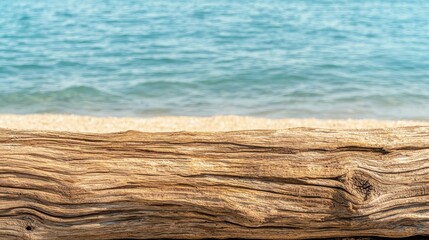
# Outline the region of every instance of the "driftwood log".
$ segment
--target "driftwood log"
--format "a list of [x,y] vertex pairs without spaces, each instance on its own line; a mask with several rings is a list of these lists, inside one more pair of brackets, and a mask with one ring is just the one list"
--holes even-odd
[[409,127],[386,130],[328,130],[303,128],[272,131],[241,131],[221,133],[144,133],[132,131],[110,134],[83,134],[60,132],[17,131],[0,129],[0,239],[69,239],[226,238],[283,239],[365,236],[400,237],[429,235],[429,127]]

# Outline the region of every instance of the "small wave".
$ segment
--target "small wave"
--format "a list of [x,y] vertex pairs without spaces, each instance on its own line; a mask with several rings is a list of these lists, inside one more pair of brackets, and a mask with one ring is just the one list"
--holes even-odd
[[17,104],[15,105],[37,104],[35,103],[42,104],[68,102],[96,101],[107,101],[118,97],[118,96],[105,92],[93,87],[83,86],[74,86],[63,89],[48,91],[44,91],[32,92],[24,91],[8,93],[4,93],[0,95],[0,105]]
[[177,94],[184,91],[195,89],[199,86],[195,83],[167,81],[153,81],[151,82],[146,82],[135,84],[126,88],[122,92],[125,94],[137,95],[142,96],[158,96],[161,94],[169,94],[167,93]]

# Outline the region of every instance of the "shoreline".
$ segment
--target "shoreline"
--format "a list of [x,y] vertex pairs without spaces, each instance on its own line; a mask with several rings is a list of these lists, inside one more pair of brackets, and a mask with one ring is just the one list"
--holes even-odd
[[203,117],[171,116],[147,118],[129,117],[103,117],[72,115],[40,114],[23,115],[5,114],[0,114],[0,128],[24,130],[59,131],[78,132],[97,133],[120,132],[130,130],[135,130],[145,132],[174,132],[179,131],[202,132],[230,131],[243,130],[268,130],[303,127],[312,128],[343,129],[368,129],[387,128],[411,126],[429,126],[429,121],[399,120],[352,119],[337,120],[305,118],[306,119],[296,119],[292,118],[278,119],[263,118],[243,116],[223,116]]

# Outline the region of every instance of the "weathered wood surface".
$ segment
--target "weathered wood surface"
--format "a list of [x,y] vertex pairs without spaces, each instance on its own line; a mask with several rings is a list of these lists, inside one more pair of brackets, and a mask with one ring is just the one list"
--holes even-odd
[[295,129],[272,131],[242,131],[223,133],[150,133],[130,132],[110,134],[84,134],[57,132],[35,132],[0,130],[0,239],[107,239],[130,238],[252,238],[273,239],[363,236],[403,237],[415,235],[429,235],[429,127],[410,127],[387,130],[345,130]]

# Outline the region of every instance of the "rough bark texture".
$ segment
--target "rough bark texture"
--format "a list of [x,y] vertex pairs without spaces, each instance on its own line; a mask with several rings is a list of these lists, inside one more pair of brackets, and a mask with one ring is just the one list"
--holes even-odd
[[429,127],[410,127],[385,130],[348,130],[296,129],[269,131],[242,131],[222,133],[144,133],[132,131],[112,134],[83,134],[60,132],[36,132],[0,130],[0,239],[16,238],[23,239],[107,239],[130,238],[245,238],[284,239],[365,236],[400,237],[429,234]]

